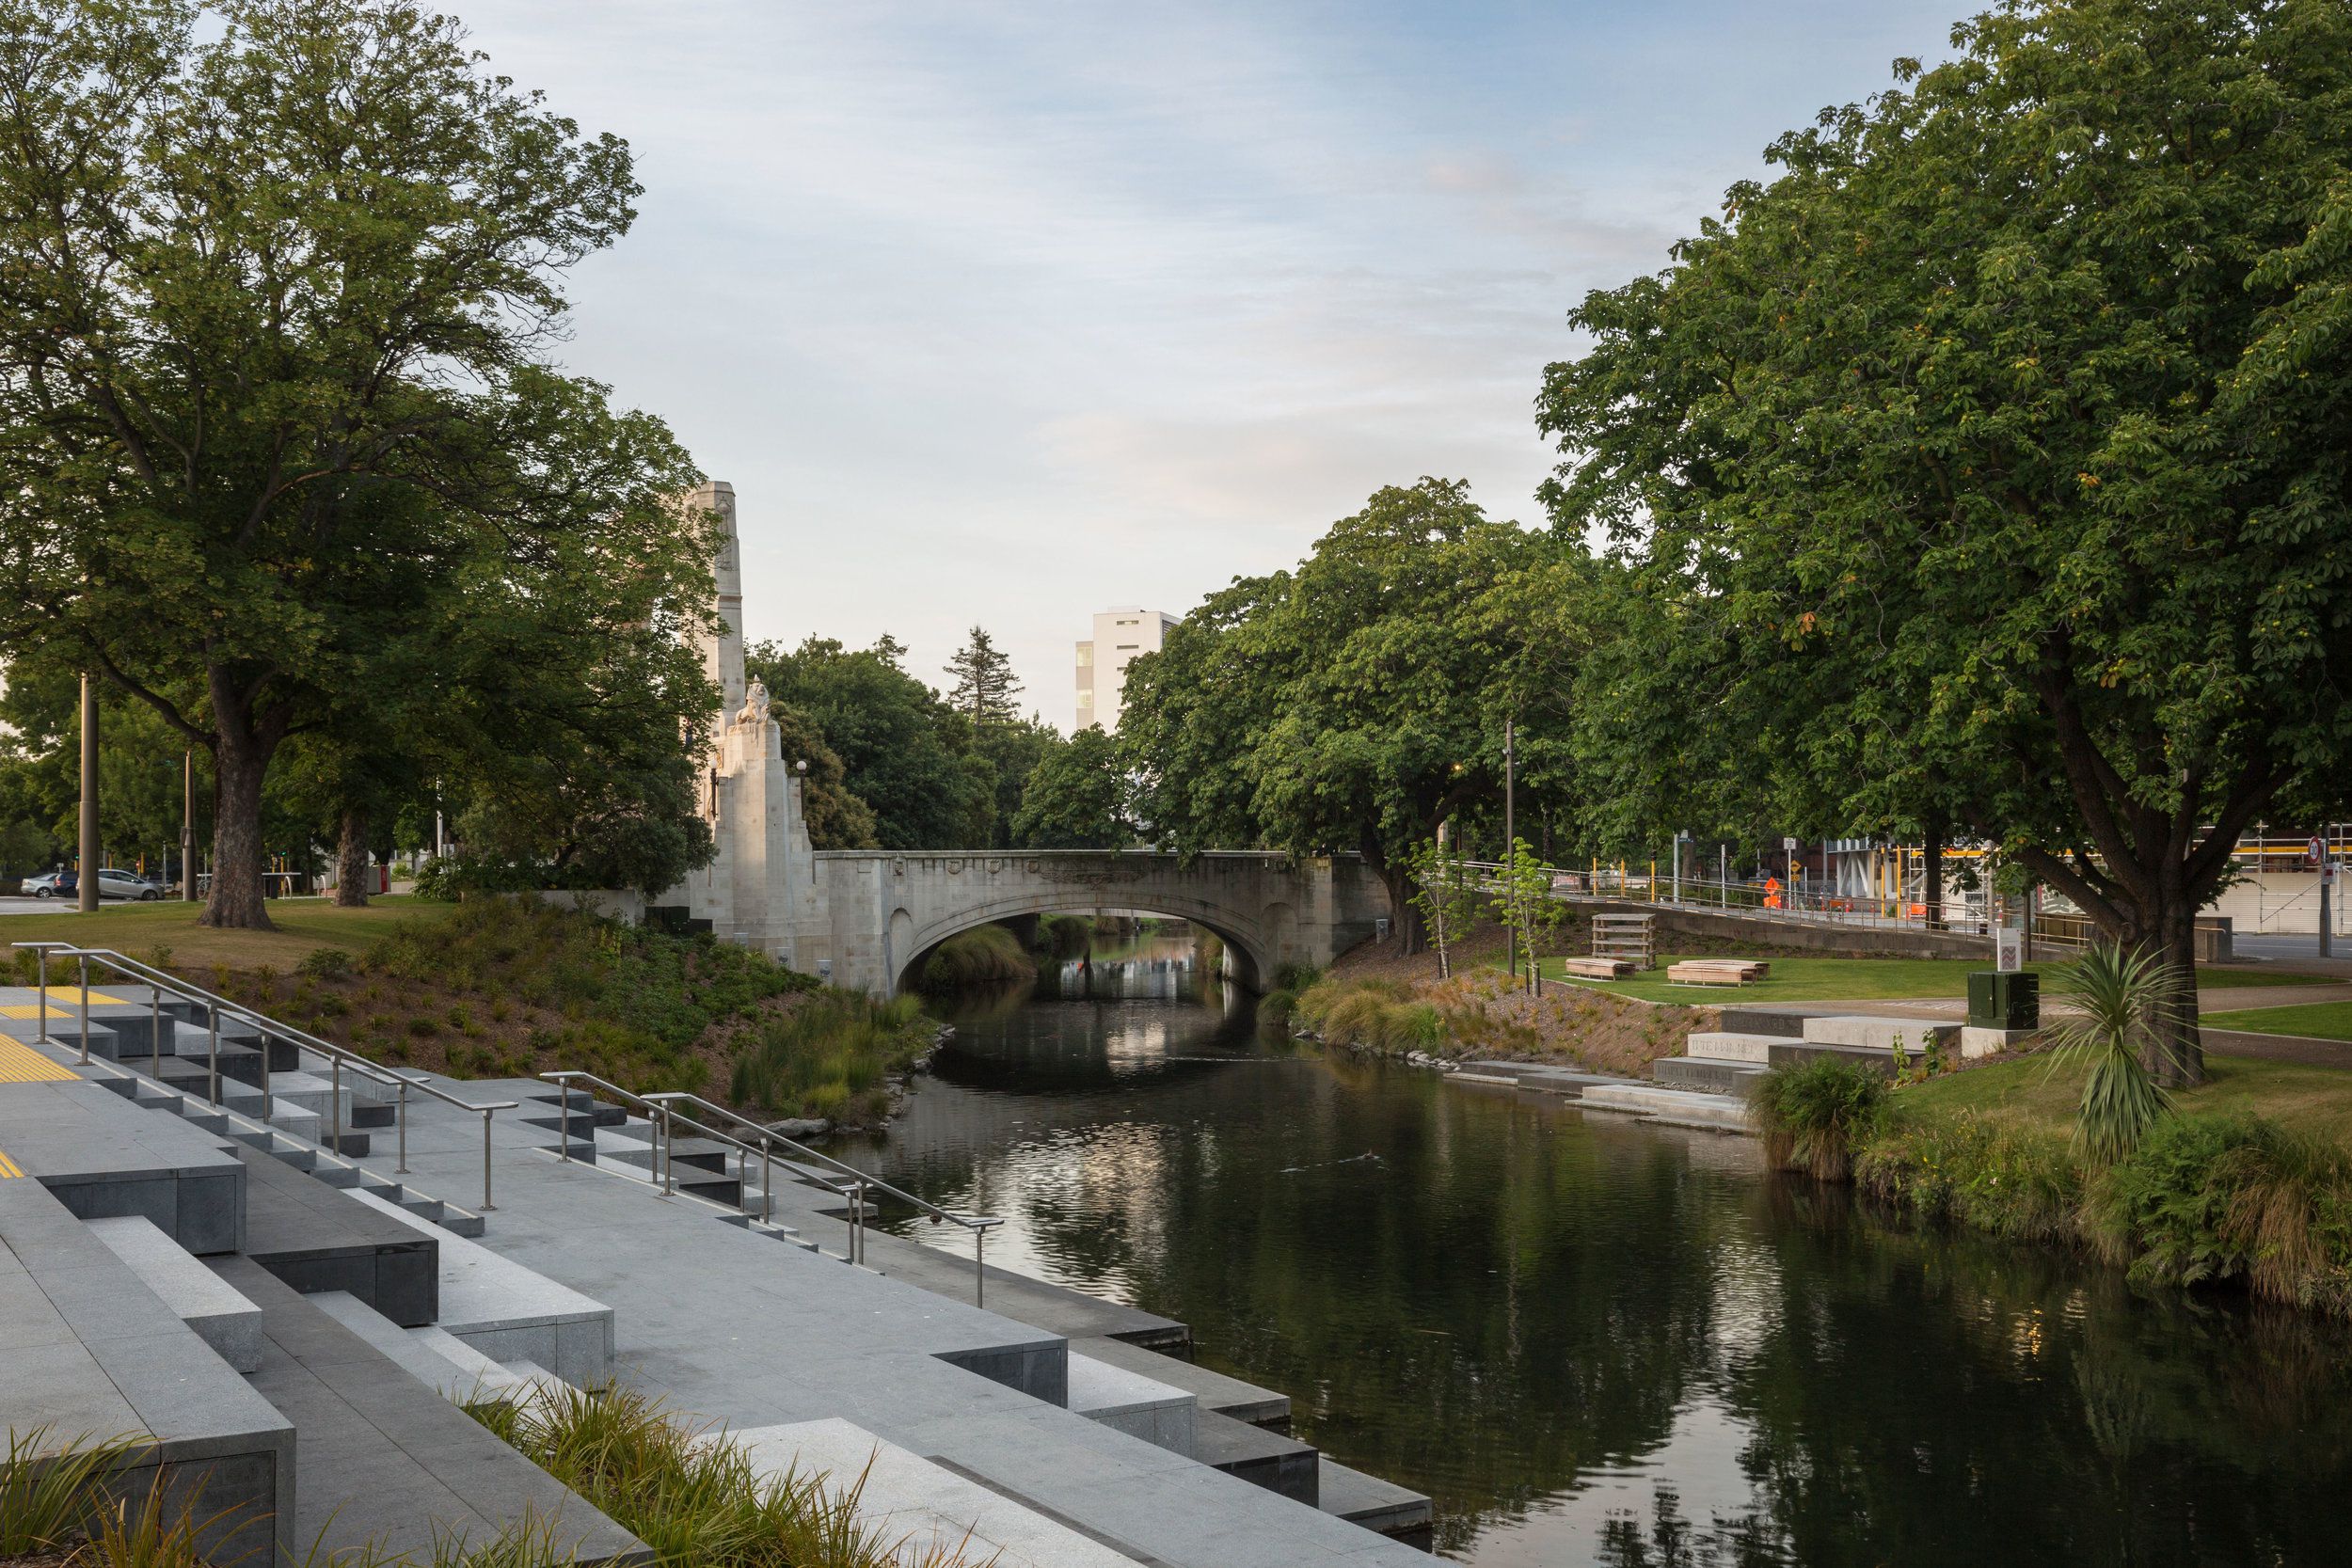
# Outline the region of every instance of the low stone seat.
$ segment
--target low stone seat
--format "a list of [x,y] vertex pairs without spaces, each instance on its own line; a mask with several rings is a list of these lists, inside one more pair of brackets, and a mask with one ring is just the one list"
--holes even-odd
[[350,1192],[331,1187],[260,1150],[246,1147],[238,1154],[248,1174],[246,1255],[298,1292],[344,1291],[403,1326],[433,1323],[440,1311],[438,1243],[433,1235],[392,1219]]

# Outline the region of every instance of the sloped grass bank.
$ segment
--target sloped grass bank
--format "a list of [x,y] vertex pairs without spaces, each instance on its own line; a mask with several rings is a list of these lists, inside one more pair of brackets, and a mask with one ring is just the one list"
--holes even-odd
[[[480,897],[393,927],[361,951],[316,947],[293,969],[176,966],[189,977],[376,1060],[469,1077],[522,1077],[563,1068],[589,1070],[640,1093],[684,1089],[722,1098],[731,1090],[738,1060],[755,1052],[764,1063],[759,1108],[776,1114],[869,1123],[888,1111],[888,1085],[927,1051],[934,1030],[901,1020],[887,1031],[866,1028],[865,998],[821,989],[818,981],[749,948],[616,923],[532,898]],[[809,1022],[787,1028],[791,1014],[820,995],[825,1002]]]
[[1829,1180],[1850,1179],[1866,1194],[1917,1216],[2019,1241],[2061,1244],[2122,1268],[2138,1284],[2237,1289],[2264,1301],[2352,1320],[2352,1076],[2329,1069],[2216,1054],[2207,1059],[2213,1082],[2175,1096],[2174,1108],[2125,1158],[2104,1167],[2081,1158],[2071,1138],[2084,1069],[2040,1056],[1992,1064],[1890,1090],[1860,1069],[1832,1061],[1773,1071],[1751,1098],[1769,1153],[1780,1165]]
[[1294,997],[1282,990],[1268,994],[1261,1008],[1288,1008],[1283,1016],[1327,1044],[1395,1055],[1420,1052],[1434,1056],[1557,1062],[1597,1072],[1641,1077],[1661,1058],[1678,1054],[1692,1029],[1711,1026],[1715,1014],[1698,1008],[1646,1005],[1548,983],[1542,996],[1528,995],[1505,972],[1473,963],[1463,966],[1450,978],[1409,979],[1343,973],[1324,976]]

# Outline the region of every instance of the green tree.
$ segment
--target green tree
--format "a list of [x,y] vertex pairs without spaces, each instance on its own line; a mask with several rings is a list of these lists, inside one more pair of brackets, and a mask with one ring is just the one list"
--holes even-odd
[[1011,824],[1011,842],[1021,847],[1113,849],[1134,844],[1136,834],[1128,811],[1129,778],[1120,745],[1098,725],[1084,729],[1041,755],[1023,790],[1018,812]]
[[280,744],[385,695],[384,672],[428,661],[418,641],[480,613],[514,616],[606,586],[605,613],[547,627],[593,666],[592,640],[694,591],[708,530],[666,502],[696,476],[654,421],[608,412],[602,388],[556,374],[539,358],[563,324],[562,272],[626,230],[636,188],[622,142],[589,136],[482,68],[454,22],[394,0],[0,0],[0,637],[32,662],[100,673],[215,758],[215,873],[207,923],[262,927],[263,790]]
[[1295,572],[1234,582],[1173,628],[1163,650],[1128,666],[1120,735],[1142,777],[1139,811],[1153,835],[1182,852],[1263,845],[1300,854],[1359,851],[1384,879],[1405,950],[1420,946],[1409,851],[1449,816],[1502,798],[1504,716],[1518,714],[1531,789],[1566,786],[1565,697],[1590,636],[1583,627],[1589,563],[1579,546],[1487,518],[1458,482],[1427,480],[1376,492],[1360,514],[1336,523]]
[[993,775],[985,759],[973,752],[960,717],[902,666],[903,645],[885,636],[872,649],[851,650],[835,640],[810,638],[789,652],[775,643],[754,644],[746,650],[747,672],[764,681],[773,699],[803,713],[842,762],[844,785],[873,814],[872,838],[885,849],[968,847],[986,844],[993,806]]
[[977,624],[971,627],[966,644],[951,657],[946,672],[954,679],[947,702],[968,720],[976,732],[985,732],[990,726],[1017,723],[1018,712],[1014,700],[1024,688],[1012,671],[1009,657],[995,647],[988,632]]
[[826,742],[818,724],[800,709],[779,703],[771,707],[771,716],[779,725],[783,758],[806,767],[801,777],[803,814],[813,848],[822,850],[879,847],[877,820],[871,808],[847,786],[845,765]]
[[[1589,296],[1572,317],[1595,349],[1547,372],[1539,419],[1569,458],[1547,496],[1560,529],[1611,528],[1635,561],[1667,639],[1649,649],[1687,723],[1776,745],[1756,767],[1788,773],[1796,799],[1863,823],[1951,819],[2067,895],[2124,947],[2153,944],[2188,977],[2195,914],[2219,886],[2239,832],[2265,815],[2313,821],[2342,810],[2352,784],[2352,517],[2342,462],[2352,435],[2352,15],[2341,4],[2082,0],[2002,7],[1955,29],[1956,58],[1931,71],[1899,61],[1899,87],[1773,144],[1779,179],[1738,185],[1664,275]],[[2150,1043],[2151,1068],[2173,1085],[2202,1076],[2193,1008]]]
[[1566,913],[1565,907],[1550,897],[1551,871],[1523,838],[1513,841],[1494,879],[1490,906],[1497,920],[1512,933],[1525,960],[1526,988],[1534,994],[1541,995],[1540,938],[1558,927]]
[[1451,947],[1468,936],[1477,916],[1480,899],[1464,859],[1440,838],[1432,838],[1414,847],[1410,863],[1415,885],[1413,903],[1423,918],[1427,937],[1437,953],[1440,978],[1451,977]]
[[1016,828],[1029,786],[1040,766],[1069,744],[1051,727],[1033,715],[1025,720],[1013,720],[986,726],[972,736],[972,750],[988,766],[992,785],[991,821],[984,846],[993,848],[1012,847],[1021,843]]

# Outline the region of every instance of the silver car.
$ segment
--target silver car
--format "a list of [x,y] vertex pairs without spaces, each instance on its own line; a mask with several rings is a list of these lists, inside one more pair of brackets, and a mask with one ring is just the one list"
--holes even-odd
[[166,895],[161,886],[135,873],[112,868],[103,868],[97,873],[101,899],[115,898],[141,901],[157,901]]

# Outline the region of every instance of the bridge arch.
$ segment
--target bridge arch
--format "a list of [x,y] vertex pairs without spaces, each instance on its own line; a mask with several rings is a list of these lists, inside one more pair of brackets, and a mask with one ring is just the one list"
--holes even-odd
[[916,927],[905,908],[894,909],[890,922],[895,934],[904,919],[911,932],[905,945],[893,942],[890,994],[902,991],[918,962],[943,942],[983,925],[1029,915],[1130,912],[1184,919],[1219,937],[1232,959],[1231,976],[1247,990],[1260,991],[1279,965],[1259,934],[1232,917],[1232,911],[1216,910],[1203,901],[1191,901],[1190,907],[1162,907],[1187,901],[1156,895],[1147,903],[1074,902],[1068,894],[1040,892],[1011,895],[933,920],[929,926]]
[[1383,884],[1356,857],[1297,858],[1259,851],[1212,852],[1189,858],[1143,850],[1118,851],[822,851],[812,857],[828,937],[824,948],[834,983],[882,995],[896,994],[917,958],[951,935],[994,921],[1044,913],[1132,911],[1186,919],[1220,936],[1241,983],[1261,989],[1286,964],[1327,965],[1339,953],[1375,935],[1388,911]]

